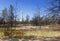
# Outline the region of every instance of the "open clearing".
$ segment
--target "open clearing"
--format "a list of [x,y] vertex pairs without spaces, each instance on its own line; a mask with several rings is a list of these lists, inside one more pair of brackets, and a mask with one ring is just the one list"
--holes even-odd
[[[58,31],[43,31],[39,30],[41,31],[31,31],[21,32],[25,34],[22,35],[25,36],[32,36],[43,37],[59,37],[60,36],[60,32]],[[0,35],[1,37],[5,35],[4,34],[3,32],[0,32]],[[22,36],[21,35],[20,33],[18,34],[14,33],[14,35],[18,36]],[[15,32],[19,32],[21,31],[13,31]]]
[[[32,27],[34,26],[25,26],[21,27],[16,29],[18,30],[13,30],[12,34],[13,32],[13,37],[14,35],[17,36],[21,36],[21,35],[20,31],[21,32],[25,34],[22,34],[22,36],[31,36],[44,37],[60,37],[60,31],[52,31],[48,29],[47,31],[46,27],[44,31],[44,29],[39,30],[39,27],[37,30],[37,26]],[[0,37],[4,36],[4,29],[1,29],[0,32]],[[18,33],[19,34],[16,33],[17,31]],[[43,27],[42,26],[42,28],[43,28]],[[21,31],[21,29],[22,29],[22,30]],[[26,30],[28,31],[25,31]],[[30,32],[30,30],[31,30],[31,31]],[[9,32],[10,32],[10,31],[9,30]]]
[[[14,40],[15,41],[16,40],[16,41],[23,41],[24,40],[24,41],[29,41],[30,40],[30,41],[33,41],[34,38],[34,41],[60,41],[60,31],[53,31],[53,30],[49,30],[49,28],[46,27],[46,28],[44,28],[42,27],[43,29],[36,28],[36,26],[32,28],[32,26],[28,27],[28,26],[24,26],[19,28],[15,28],[16,30],[12,29],[12,32],[13,34],[12,34],[13,38],[11,39],[9,38],[9,39],[6,39],[8,41],[10,40],[10,41],[13,41]],[[4,35],[4,31],[5,31],[5,29],[0,29],[0,38],[4,38],[5,37],[6,38]],[[0,40],[5,41],[4,39],[0,39]],[[11,32],[9,29],[8,32]],[[15,37],[17,37],[16,39]],[[48,30],[47,29],[48,29]],[[21,36],[22,36],[22,37]],[[21,38],[20,37],[21,37]]]

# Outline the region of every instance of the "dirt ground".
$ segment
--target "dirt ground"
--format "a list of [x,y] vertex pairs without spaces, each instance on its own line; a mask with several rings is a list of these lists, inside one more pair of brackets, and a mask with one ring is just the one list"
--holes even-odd
[[26,37],[24,38],[10,38],[0,39],[0,41],[60,41],[60,37],[46,37],[42,38],[41,36],[41,38],[33,37],[30,38],[29,36],[28,38]]
[[51,26],[22,26],[18,27],[13,27],[12,29],[20,30],[20,29],[29,31],[27,30],[45,30],[50,31],[48,30],[53,31],[51,30],[56,31],[60,31],[60,26],[53,26],[55,27]]

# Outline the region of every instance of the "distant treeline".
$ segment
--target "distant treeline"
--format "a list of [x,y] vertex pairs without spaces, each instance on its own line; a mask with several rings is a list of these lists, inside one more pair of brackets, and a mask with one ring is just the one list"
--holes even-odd
[[[26,20],[24,20],[23,16],[25,15],[22,15],[22,21],[17,20],[17,16],[19,15],[16,15],[16,11],[18,11],[12,6],[14,5],[9,5],[11,6],[7,9],[8,8],[3,9],[1,14],[0,15],[0,27],[1,25],[5,26],[3,25],[7,26],[7,25],[12,27],[13,25],[17,26],[15,25],[22,24],[29,24],[38,26],[45,25],[56,24],[60,24],[60,0],[54,0],[54,2],[52,2],[50,7],[46,10],[46,11],[49,13],[41,17],[41,11],[39,7],[36,12],[32,18],[31,17],[31,21],[28,14],[26,17]],[[54,3],[55,3],[55,4],[54,5]],[[52,6],[52,4],[53,4],[53,5]],[[57,4],[58,4],[58,5],[57,6]]]

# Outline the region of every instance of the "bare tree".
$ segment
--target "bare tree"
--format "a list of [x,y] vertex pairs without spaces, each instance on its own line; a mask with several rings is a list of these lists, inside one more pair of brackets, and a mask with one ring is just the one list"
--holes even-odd
[[58,24],[58,19],[60,19],[60,13],[59,15],[60,11],[60,0],[53,0],[53,2],[51,2],[51,5],[53,6],[49,7],[48,11],[51,13],[49,13],[51,18],[50,19],[51,23],[54,24]]
[[11,28],[13,26],[14,18],[14,8],[11,4],[9,10],[9,21],[11,25]]
[[40,26],[41,26],[41,21],[40,12],[40,8],[38,8],[33,18],[32,17],[32,21],[33,25]]
[[24,24],[24,20],[23,13],[22,11],[22,24]]
[[28,24],[29,24],[29,15],[27,15],[26,18],[25,23]]

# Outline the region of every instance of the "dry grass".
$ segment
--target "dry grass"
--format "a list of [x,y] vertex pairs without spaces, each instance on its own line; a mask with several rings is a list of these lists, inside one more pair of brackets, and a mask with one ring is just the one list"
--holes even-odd
[[[35,28],[39,26],[23,26],[24,27],[17,28],[17,30],[15,30],[12,32],[14,37],[14,35],[18,36],[21,36],[21,34],[20,33],[16,34],[16,32],[21,32],[20,28],[21,29],[25,29],[23,30],[27,29],[28,30],[33,29],[31,30],[33,31],[21,31],[25,34],[23,36],[33,36],[46,37],[56,37],[60,36],[60,31],[54,31],[44,30],[44,29],[49,29],[48,26],[42,26],[42,27],[42,28],[43,30],[39,30],[38,31],[39,27],[38,30],[37,28]],[[0,37],[4,36],[4,32],[2,31],[0,31]],[[36,29],[37,29],[37,30],[33,30],[34,29]],[[44,27],[45,27],[47,28],[43,28]],[[19,29],[20,30],[18,30],[18,29]]]
[[46,37],[56,37],[60,36],[60,32],[58,31],[43,31],[39,30],[41,31],[30,31],[26,32],[26,34],[24,35],[29,36],[35,36]]

